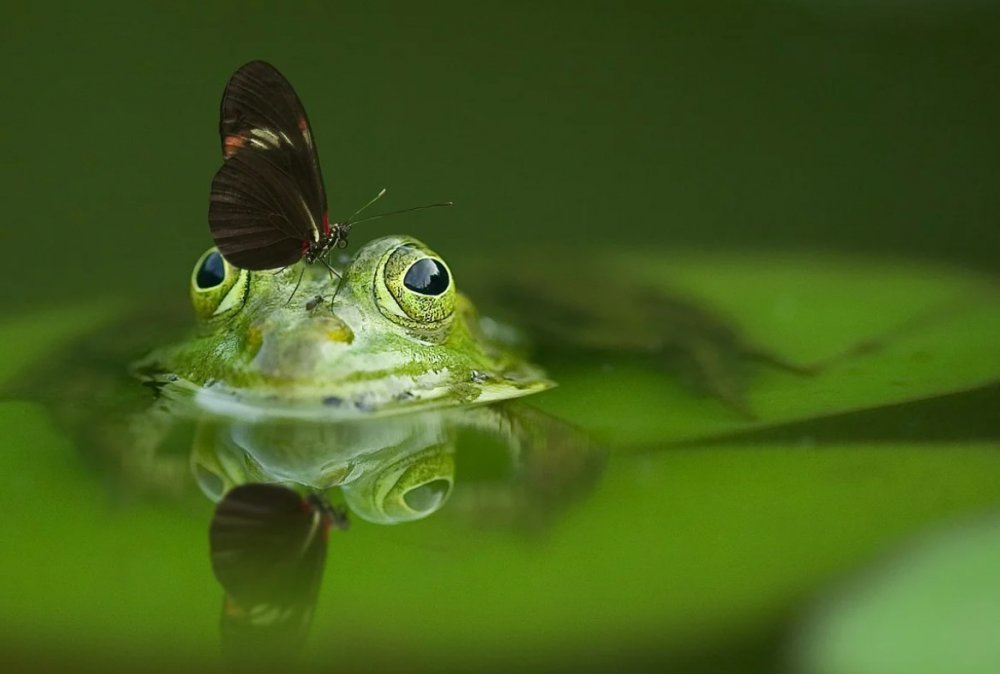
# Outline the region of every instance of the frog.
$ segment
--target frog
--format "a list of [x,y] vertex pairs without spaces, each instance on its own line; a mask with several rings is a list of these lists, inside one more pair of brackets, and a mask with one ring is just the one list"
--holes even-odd
[[195,265],[190,278],[190,294],[198,324],[192,337],[153,351],[132,366],[137,376],[154,386],[168,384],[191,391],[199,409],[253,416],[334,420],[507,400],[540,392],[554,386],[541,369],[527,361],[517,350],[485,329],[471,301],[457,291],[451,270],[441,257],[419,240],[403,236],[386,236],[364,245],[339,271],[300,264],[276,271],[249,271],[232,266],[214,247],[205,252]]
[[[203,494],[218,502],[234,487],[251,482],[277,482],[320,493],[338,489],[353,514],[371,523],[396,524],[421,519],[439,511],[455,492],[456,447],[462,442],[502,447],[502,479],[480,481],[473,490],[458,490],[459,511],[468,518],[508,524],[539,523],[594,484],[603,464],[603,450],[571,425],[515,401],[554,387],[542,368],[532,363],[507,328],[479,316],[472,301],[458,290],[452,270],[439,254],[413,236],[391,235],[372,240],[330,269],[302,263],[280,270],[250,271],[233,266],[214,246],[199,256],[188,278],[195,325],[185,337],[151,351],[131,364],[131,373],[157,394],[153,405],[130,417],[124,467],[131,482],[170,492],[190,473]],[[166,441],[182,420],[194,426],[182,441],[191,451],[164,451]]]

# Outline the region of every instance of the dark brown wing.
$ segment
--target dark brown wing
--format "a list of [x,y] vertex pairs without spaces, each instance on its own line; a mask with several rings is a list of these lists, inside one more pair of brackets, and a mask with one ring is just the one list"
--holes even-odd
[[210,547],[213,572],[225,591],[244,605],[264,603],[299,603],[312,601],[320,584],[327,546],[328,521],[324,512],[292,490],[282,486],[269,484],[246,484],[232,489],[217,506],[210,528]]
[[274,659],[288,660],[307,638],[323,574],[327,545],[326,535],[329,522],[325,504],[316,497],[304,498],[290,489],[278,485],[248,484],[231,489],[217,506],[210,528],[210,549],[213,572],[226,593],[220,625],[223,651],[232,664],[269,663]]
[[[225,164],[213,183],[210,225],[215,239],[230,240],[219,249],[233,265],[249,269],[265,269],[283,266],[297,261],[301,255],[301,241],[315,239],[323,232],[326,219],[327,203],[316,148],[305,111],[289,82],[272,66],[261,61],[253,61],[239,68],[230,79],[223,94],[220,115],[220,134]],[[295,193],[295,199],[283,199],[278,203],[266,195],[245,204],[234,202],[235,198],[273,191]],[[245,241],[238,241],[243,224],[236,214],[249,212],[255,215],[246,224]],[[291,242],[277,243],[284,235],[296,239],[298,253],[293,255]],[[262,158],[266,158],[269,167],[263,167]],[[272,229],[268,237],[261,229]],[[236,166],[225,169],[237,159]]]
[[316,221],[296,182],[282,170],[282,154],[293,150],[282,148],[265,153],[250,151],[235,153],[224,163],[213,179],[210,199],[209,222],[212,235],[222,255],[236,267],[252,270],[274,269],[293,264],[302,257],[304,244],[314,240],[316,231],[322,231],[323,221]]

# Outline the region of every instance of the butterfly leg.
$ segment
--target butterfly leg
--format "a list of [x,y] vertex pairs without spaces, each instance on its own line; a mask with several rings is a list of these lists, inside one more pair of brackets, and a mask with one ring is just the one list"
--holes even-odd
[[338,280],[342,279],[341,273],[334,269],[324,257],[319,257],[318,260],[323,263],[330,272],[332,276],[335,276]]
[[303,267],[297,280],[292,292],[286,301],[285,306],[288,306],[295,295],[299,288],[305,272],[305,267]]

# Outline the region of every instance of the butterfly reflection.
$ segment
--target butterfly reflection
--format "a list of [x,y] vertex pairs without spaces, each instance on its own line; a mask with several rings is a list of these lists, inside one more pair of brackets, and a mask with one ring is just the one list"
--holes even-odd
[[225,592],[220,628],[223,655],[231,664],[260,666],[292,659],[299,652],[307,637],[323,575],[330,528],[347,528],[346,513],[334,508],[320,496],[313,493],[303,496],[289,488],[274,484],[244,484],[231,489],[217,505],[210,527],[210,550],[213,573]]

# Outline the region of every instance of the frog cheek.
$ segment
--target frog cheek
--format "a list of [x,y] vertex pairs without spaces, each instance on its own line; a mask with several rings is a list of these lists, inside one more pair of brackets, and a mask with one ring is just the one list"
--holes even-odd
[[380,470],[367,473],[358,479],[342,487],[345,498],[352,511],[365,520],[383,524],[392,524],[411,521],[424,518],[439,510],[446,502],[452,490],[455,470],[453,448],[449,445],[437,445],[389,465]]

